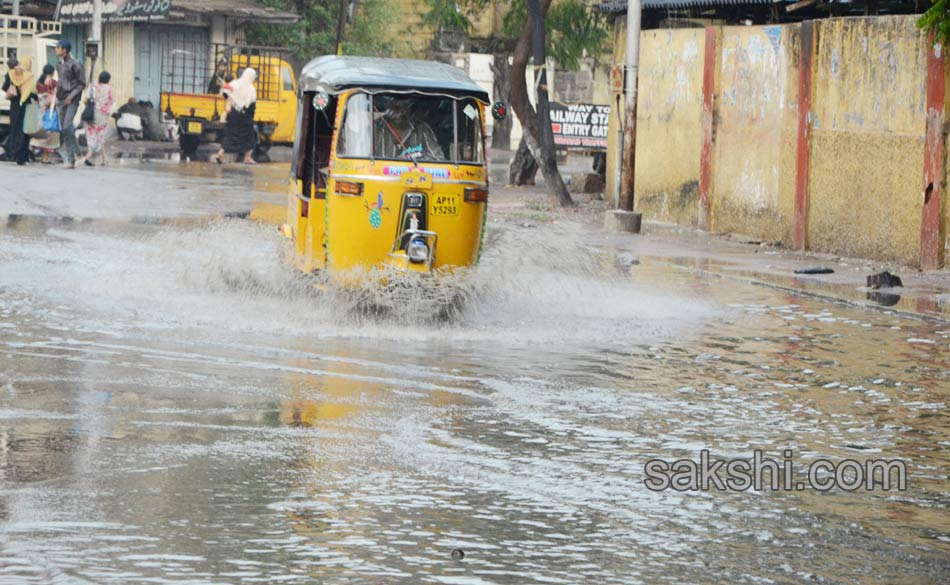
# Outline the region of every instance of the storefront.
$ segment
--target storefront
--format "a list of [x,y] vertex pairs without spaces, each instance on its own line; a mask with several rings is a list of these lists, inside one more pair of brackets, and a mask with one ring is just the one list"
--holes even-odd
[[[244,31],[246,24],[253,22],[290,23],[297,19],[297,15],[260,6],[250,0],[103,0],[102,60],[96,69],[109,71],[112,75],[113,94],[119,104],[133,97],[158,103],[161,84],[162,62],[177,52],[188,50],[203,50],[209,52],[213,43],[239,44],[245,42]],[[63,36],[73,43],[75,56],[83,61],[82,47],[90,32],[93,4],[91,0],[63,0],[57,18],[63,22]]]

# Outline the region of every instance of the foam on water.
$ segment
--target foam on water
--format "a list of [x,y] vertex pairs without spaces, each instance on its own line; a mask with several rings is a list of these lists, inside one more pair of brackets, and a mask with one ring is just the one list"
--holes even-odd
[[715,311],[694,299],[678,299],[646,290],[613,265],[611,256],[596,253],[585,242],[586,233],[573,227],[491,231],[479,266],[426,280],[423,285],[386,273],[368,275],[357,289],[314,288],[314,281],[294,271],[287,260],[288,244],[271,227],[240,220],[222,220],[198,228],[145,226],[109,232],[53,228],[43,238],[26,239],[0,235],[5,255],[0,260],[0,281],[51,302],[75,308],[78,319],[99,319],[155,329],[197,327],[281,335],[415,339],[493,340],[500,342],[560,342],[579,344],[632,341],[670,333],[683,325],[713,316]]

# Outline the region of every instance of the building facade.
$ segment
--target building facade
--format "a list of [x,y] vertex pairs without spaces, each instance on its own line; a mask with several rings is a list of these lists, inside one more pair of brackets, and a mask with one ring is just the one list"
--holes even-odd
[[[291,23],[298,18],[294,14],[263,7],[249,0],[166,0],[148,3],[136,3],[131,0],[103,0],[103,15],[101,57],[96,69],[111,72],[113,91],[117,104],[131,98],[159,103],[163,63],[166,67],[176,55],[190,51],[203,51],[210,56],[215,44],[240,44],[245,42],[245,26],[254,22]],[[82,48],[91,35],[92,16],[90,0],[63,0],[55,17],[63,23],[63,38],[71,40],[77,58],[86,62]]]

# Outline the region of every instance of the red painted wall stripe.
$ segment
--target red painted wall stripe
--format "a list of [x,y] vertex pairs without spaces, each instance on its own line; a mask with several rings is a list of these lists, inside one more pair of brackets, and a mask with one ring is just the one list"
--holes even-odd
[[698,226],[703,229],[709,229],[709,215],[710,203],[713,127],[713,114],[715,82],[717,29],[713,27],[706,27],[705,33],[704,69],[703,76],[702,130],[703,138],[701,153],[698,195],[699,205]]
[[[940,268],[940,223],[942,190],[941,185],[943,167],[944,149],[942,138],[942,128],[944,119],[945,75],[943,49],[941,45],[928,45],[927,56],[926,100],[926,134],[925,138],[923,196],[920,239],[920,265],[925,271]],[[931,36],[927,43],[933,42]]]
[[807,249],[807,223],[809,164],[809,150],[813,61],[815,49],[814,36],[814,21],[804,21],[801,26],[800,39],[798,115],[795,194],[793,216],[793,244],[795,249],[802,250]]

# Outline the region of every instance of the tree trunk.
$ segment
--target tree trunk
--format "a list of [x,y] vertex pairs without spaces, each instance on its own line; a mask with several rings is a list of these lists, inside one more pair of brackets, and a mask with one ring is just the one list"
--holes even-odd
[[509,168],[509,183],[513,185],[535,185],[535,177],[539,167],[536,160],[529,150],[525,137],[522,137],[517,150]]
[[537,92],[537,113],[539,133],[537,137],[541,152],[540,166],[548,188],[562,206],[573,206],[574,203],[559,172],[557,165],[553,132],[550,119],[550,106],[547,88],[547,75],[545,45],[545,33],[544,18],[546,10],[543,14],[538,0],[527,0],[529,20],[532,24],[532,50],[535,67],[535,77]]
[[[508,53],[499,51],[493,55],[493,61],[491,68],[494,78],[493,96],[494,100],[509,103],[511,99],[511,66],[508,61]],[[502,150],[511,150],[511,133],[513,122],[511,116],[506,116],[503,120],[494,122],[492,138],[492,148]]]
[[[528,18],[517,41],[512,55],[511,86],[511,105],[522,124],[524,140],[531,154],[539,161],[544,161],[541,151],[539,137],[541,136],[539,119],[529,101],[526,80],[526,69],[531,50],[531,43],[534,36],[532,32],[534,24],[540,25],[541,57],[544,57],[544,32],[543,21],[552,0],[528,0]],[[574,205],[570,196],[557,169],[553,146],[553,134],[550,130],[550,115],[547,111],[546,122],[551,139],[550,164],[542,164],[541,169],[548,187],[562,205]],[[545,84],[544,89],[545,101],[547,97]]]

